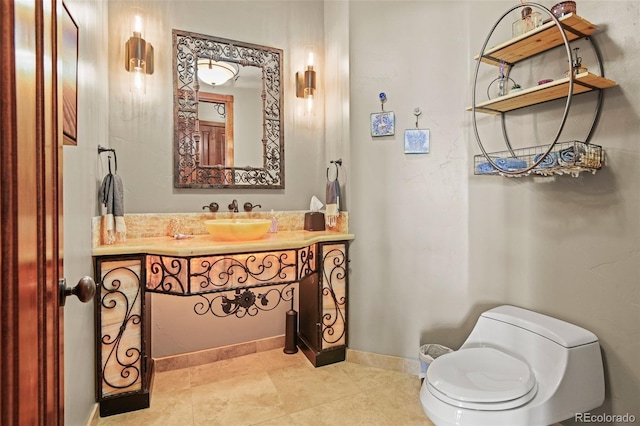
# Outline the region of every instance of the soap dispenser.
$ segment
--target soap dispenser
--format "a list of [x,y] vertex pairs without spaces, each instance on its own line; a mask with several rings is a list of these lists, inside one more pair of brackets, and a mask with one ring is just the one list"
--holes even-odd
[[278,231],[278,222],[276,217],[275,217],[273,209],[271,209],[271,225],[269,229],[269,232],[272,233],[277,233]]

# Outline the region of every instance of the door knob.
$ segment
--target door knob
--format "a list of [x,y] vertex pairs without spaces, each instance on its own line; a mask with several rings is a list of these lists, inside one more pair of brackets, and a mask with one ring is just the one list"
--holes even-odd
[[76,286],[72,288],[66,286],[66,278],[59,279],[59,301],[60,306],[65,306],[66,297],[73,294],[78,297],[81,302],[85,303],[91,300],[94,296],[96,292],[96,285],[94,280],[88,276],[81,278]]

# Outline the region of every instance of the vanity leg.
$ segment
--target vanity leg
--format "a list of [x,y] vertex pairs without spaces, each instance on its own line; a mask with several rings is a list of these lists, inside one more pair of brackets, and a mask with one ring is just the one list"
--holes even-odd
[[115,256],[98,258],[95,262],[96,277],[99,282],[95,300],[96,318],[96,396],[100,406],[100,416],[102,417],[150,407],[151,384],[153,376],[153,363],[150,356],[151,294],[145,291],[145,256]]
[[299,284],[300,300],[299,304],[300,312],[299,345],[303,352],[315,367],[322,366],[346,360],[347,336],[347,289],[348,267],[347,243],[324,243],[318,244],[319,262],[315,272],[302,279]]

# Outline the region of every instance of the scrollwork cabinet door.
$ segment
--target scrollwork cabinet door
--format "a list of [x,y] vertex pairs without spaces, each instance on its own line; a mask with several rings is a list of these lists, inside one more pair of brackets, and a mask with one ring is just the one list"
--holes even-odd
[[318,244],[317,251],[319,255],[317,262],[313,261],[313,268],[317,271],[303,278],[299,283],[300,295],[300,319],[299,334],[301,338],[301,346],[305,354],[316,367],[342,361],[346,359],[347,335],[347,297],[348,263],[347,242],[325,243]]
[[321,260],[320,270],[321,276],[321,286],[322,308],[321,314],[322,350],[347,346],[347,289],[348,267],[347,246],[344,242],[336,244],[320,244]]
[[151,370],[150,345],[150,304],[145,298],[145,263],[144,256],[112,258],[100,258],[96,260],[96,276],[99,281],[96,299],[97,351],[96,355],[97,379],[97,398],[100,404],[100,416],[106,416],[149,407],[149,386]]

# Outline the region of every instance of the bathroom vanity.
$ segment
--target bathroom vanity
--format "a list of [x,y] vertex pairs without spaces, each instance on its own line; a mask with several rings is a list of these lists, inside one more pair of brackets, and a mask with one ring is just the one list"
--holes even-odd
[[[244,315],[259,315],[260,310],[269,310],[281,303],[289,303],[296,297],[299,309],[298,345],[315,367],[345,360],[347,341],[348,244],[355,237],[346,231],[346,219],[333,231],[310,232],[302,230],[303,213],[284,218],[282,229],[259,240],[238,242],[221,242],[213,240],[202,227],[203,217],[209,218],[213,215],[132,215],[126,218],[130,232],[126,241],[108,245],[101,244],[100,219],[94,220],[94,247],[93,252],[96,281],[98,285],[95,302],[96,312],[96,389],[101,417],[149,407],[153,368],[151,353],[151,306],[153,293],[201,298],[194,308],[197,314],[209,314],[219,317],[236,316],[239,322]],[[172,235],[177,227],[191,238],[175,239]],[[139,226],[136,221],[146,223]]]

